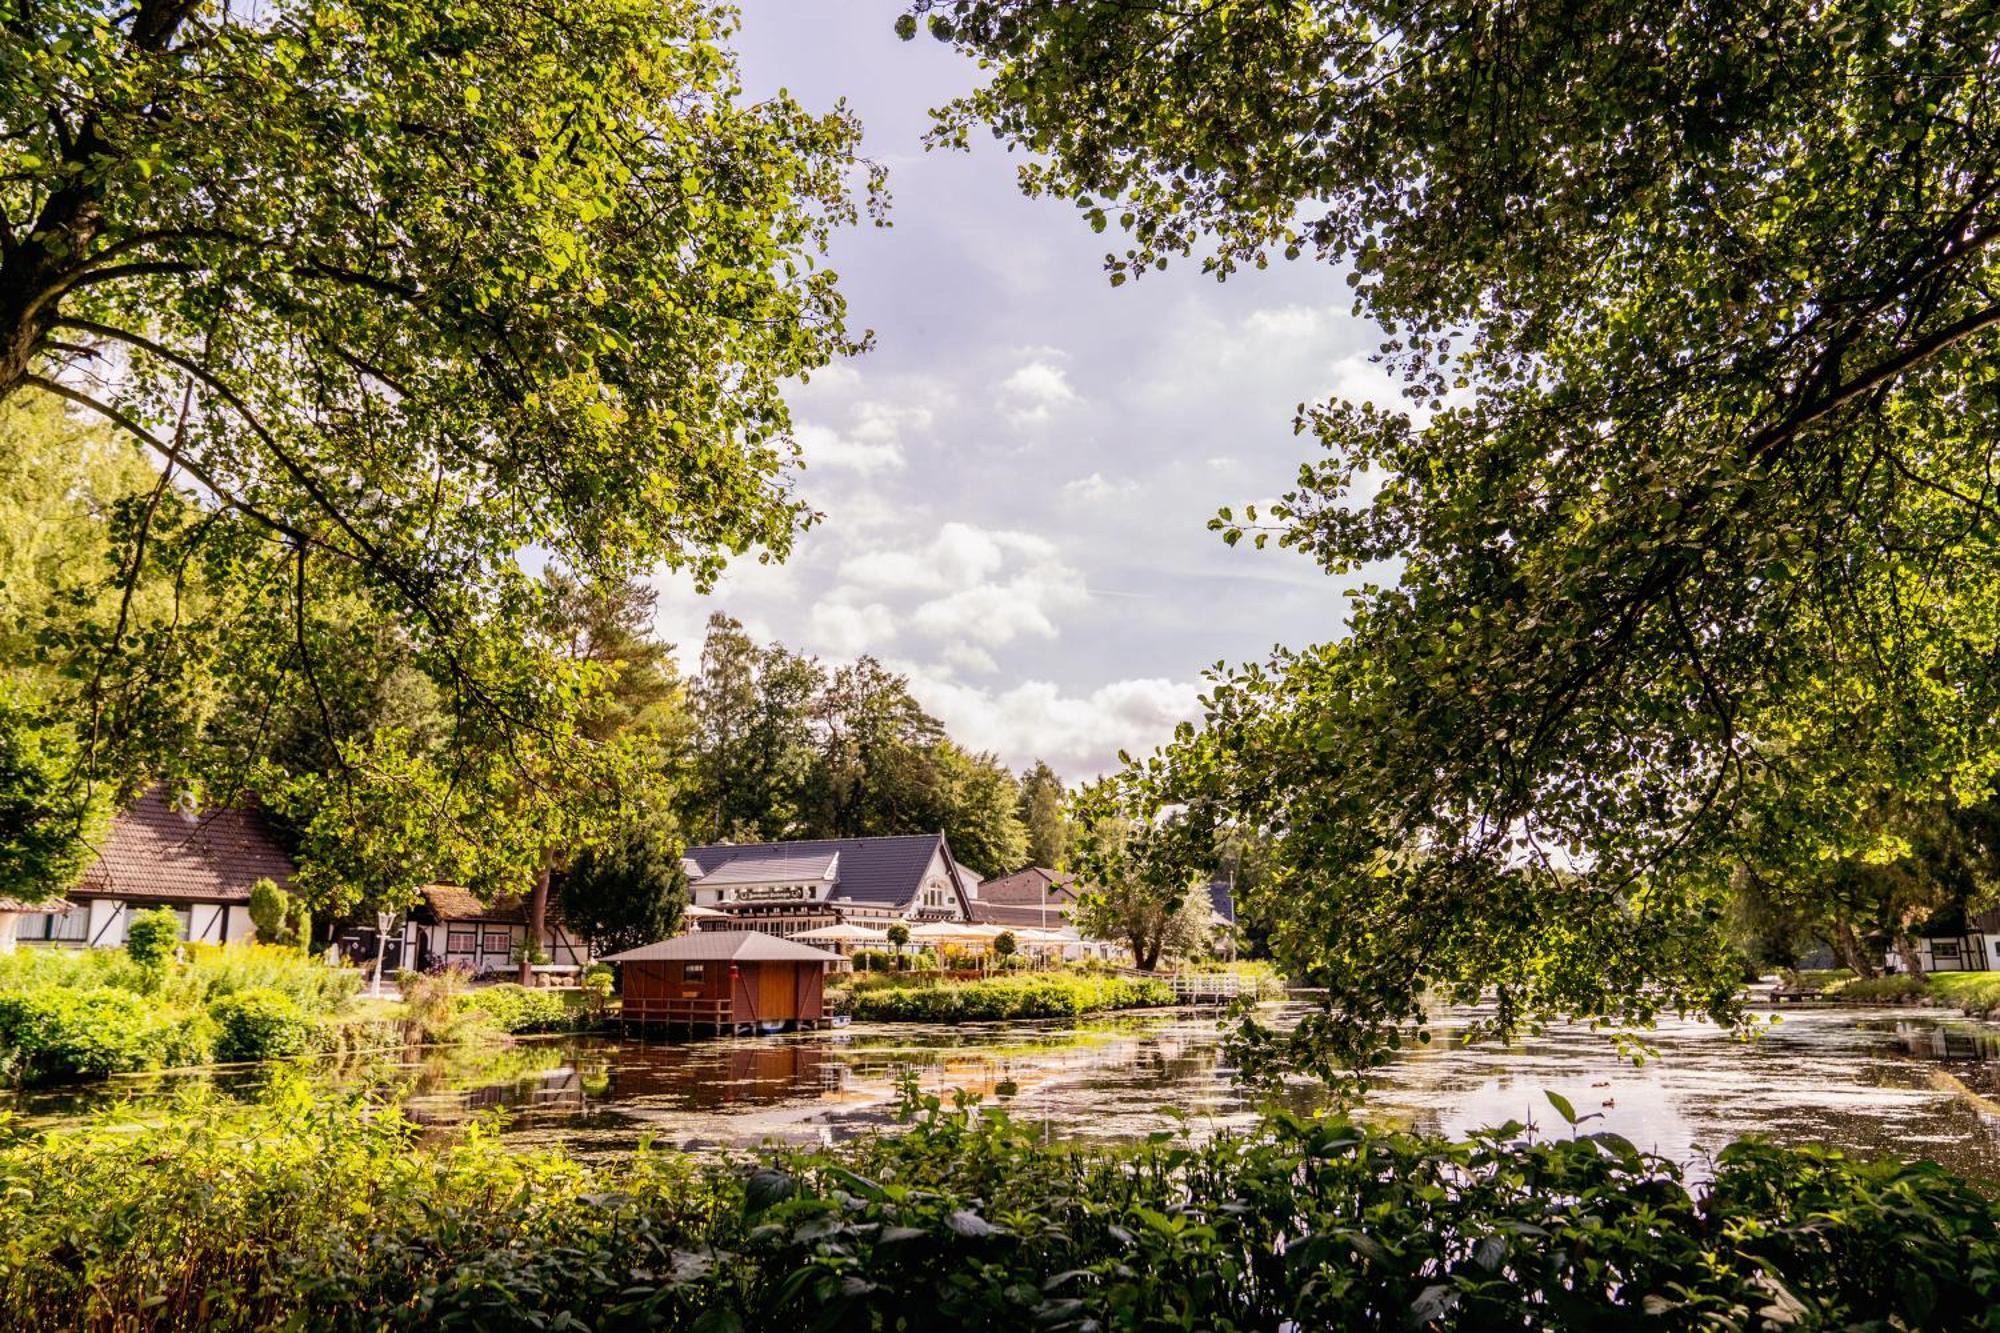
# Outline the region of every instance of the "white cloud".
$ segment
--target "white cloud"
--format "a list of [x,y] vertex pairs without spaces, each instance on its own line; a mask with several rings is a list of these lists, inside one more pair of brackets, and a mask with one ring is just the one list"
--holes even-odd
[[1093,472],[1085,476],[1069,481],[1059,489],[1063,500],[1084,503],[1098,503],[1135,494],[1141,489],[1135,480],[1126,477],[1115,481],[1106,479],[1101,472]]
[[1039,425],[1048,421],[1057,408],[1077,401],[1078,397],[1068,381],[1067,373],[1059,363],[1061,354],[1050,349],[1038,349],[1030,354],[1029,358],[1002,381],[999,390],[999,398],[1008,420],[1018,427]]
[[1054,550],[1045,540],[1027,533],[986,529],[954,520],[941,527],[936,538],[924,546],[896,549],[876,549],[850,558],[840,566],[840,576],[849,583],[875,589],[937,592],[971,587],[1001,569],[1010,550],[1048,559]]
[[1047,680],[1030,680],[999,692],[959,682],[939,673],[899,663],[895,667],[910,676],[912,691],[921,703],[941,719],[955,739],[974,750],[992,750],[1017,767],[1039,758],[1046,759],[1069,777],[1087,776],[1113,768],[1120,748],[1138,755],[1170,740],[1176,723],[1197,718],[1199,687],[1195,682],[1152,677],[1117,680],[1085,693],[1068,693]]
[[861,438],[858,434],[843,436],[825,427],[804,422],[796,431],[807,469],[851,471],[865,476],[888,471],[899,471],[907,464],[902,445],[893,438],[872,440]]
[[1079,577],[1069,567],[1055,564],[1000,583],[982,583],[924,603],[915,610],[912,623],[918,631],[940,639],[970,639],[992,648],[1026,636],[1054,639],[1058,633],[1054,617],[1059,612],[1081,606],[1088,597]]
[[941,655],[945,663],[958,670],[979,673],[990,673],[998,670],[998,664],[991,654],[975,645],[959,641],[945,644]]
[[855,657],[864,654],[880,654],[896,633],[894,616],[888,607],[878,602],[857,606],[844,603],[823,601],[814,605],[809,618],[812,646],[839,657]]

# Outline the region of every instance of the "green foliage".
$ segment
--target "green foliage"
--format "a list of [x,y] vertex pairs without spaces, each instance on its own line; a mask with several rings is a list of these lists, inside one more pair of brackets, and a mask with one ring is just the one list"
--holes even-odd
[[583,1030],[593,1025],[595,1018],[582,996],[561,991],[527,988],[511,982],[475,988],[460,996],[457,1002],[460,1010],[475,1015],[484,1023],[506,1034],[550,1033]]
[[203,1017],[165,1008],[148,996],[119,988],[53,986],[34,991],[0,991],[0,1067],[11,1080],[30,1085],[91,1078],[206,1062],[209,1056],[210,1033]]
[[682,801],[683,821],[696,841],[858,837],[942,830],[960,861],[985,875],[1017,867],[1027,852],[1015,780],[992,755],[969,753],[946,737],[942,725],[910,695],[907,682],[869,657],[836,669],[777,645],[757,646],[737,622],[717,613],[710,620],[699,672],[689,686],[694,724],[693,785]]
[[156,967],[166,964],[180,940],[180,920],[172,910],[163,906],[129,913],[124,949],[131,959],[143,967]]
[[[1070,832],[1064,813],[1065,791],[1061,779],[1046,762],[1039,761],[1020,778],[1017,812],[1025,833],[1024,865],[1056,869],[1066,868]],[[1011,865],[1008,870],[1023,868]]]
[[1114,286],[1187,256],[1219,275],[1284,259],[1340,265],[1407,401],[1307,404],[1295,424],[1327,449],[1273,507],[1219,510],[1221,539],[1296,548],[1355,589],[1347,636],[1217,676],[1202,728],[1126,778],[1163,806],[1201,806],[1271,838],[1276,872],[1246,902],[1290,972],[1330,994],[1299,1048],[1332,1066],[1361,1065],[1438,1003],[1498,994],[1496,1028],[1555,1013],[1642,1024],[1664,1011],[1740,1015],[1722,911],[1733,869],[1895,858],[1875,815],[1884,799],[1918,809],[1983,802],[2000,764],[1991,645],[2000,610],[2000,529],[1993,523],[2000,143],[1991,133],[2000,12],[1866,0],[1828,11],[1714,4],[1499,7],[1468,0],[1429,4],[919,0],[904,16],[981,63],[977,89],[941,112],[936,140],[963,146],[982,122],[1024,153],[1023,188],[1070,202],[1093,229],[1125,237],[1105,263]]
[[1848,1001],[1864,1003],[1886,1003],[1924,999],[1932,993],[1926,978],[1903,973],[1869,978],[1856,978],[1826,989]]
[[255,988],[227,994],[210,1004],[209,1015],[215,1026],[214,1058],[225,1061],[253,1061],[280,1058],[299,1054],[310,1048],[314,1028],[292,997],[273,989]]
[[[86,557],[30,611],[48,752],[76,742],[81,777],[128,789],[151,775],[230,793],[275,739],[287,748],[257,780],[296,827],[307,854],[301,886],[317,905],[400,904],[423,875],[485,885],[513,876],[605,796],[592,782],[549,780],[587,770],[603,729],[624,727],[640,662],[592,656],[578,668],[550,624],[573,598],[521,569],[527,548],[596,588],[678,566],[706,585],[730,557],[755,549],[781,557],[810,513],[787,479],[797,456],[783,386],[861,348],[824,255],[830,235],[882,201],[880,172],[858,158],[859,125],[844,108],[814,114],[783,92],[744,96],[729,43],[736,20],[709,0],[578,0],[440,9],[367,0],[276,0],[247,23],[206,5],[149,2],[112,14],[90,0],[54,0],[0,29],[0,307],[6,309],[0,403],[90,419],[153,456],[139,485],[121,477],[99,507],[60,455],[37,455],[47,514],[66,502],[86,517],[74,539],[32,524],[21,545],[38,570],[64,545]],[[10,667],[22,623],[0,605]],[[474,874],[435,875],[461,859]]]
[[[1165,1006],[1174,1003],[1173,989],[1164,982],[1066,973],[1050,973],[916,986],[863,987],[859,978],[854,988],[853,1013],[857,1020],[880,1021],[956,1022],[1062,1017],[1107,1010]],[[896,974],[884,974],[883,981],[892,980]]]
[[1137,967],[1152,971],[1164,957],[1197,955],[1202,951],[1209,929],[1209,908],[1205,892],[1216,844],[1214,816],[1209,808],[1164,809],[1153,795],[1107,779],[1092,785],[1074,798],[1076,829],[1071,856],[1083,888],[1078,899],[1077,922],[1083,932],[1095,938],[1125,942]]
[[19,687],[0,675],[0,897],[32,902],[59,898],[89,864],[108,818],[107,793],[93,790],[76,779],[80,751],[73,728],[27,703]]
[[1017,939],[1011,931],[1004,931],[992,940],[991,948],[994,954],[1004,960],[1015,954],[1018,947]]
[[669,938],[676,932],[687,900],[687,879],[681,864],[680,845],[669,829],[650,821],[637,821],[612,833],[605,841],[579,852],[561,885],[561,903],[566,927],[586,940],[597,954],[613,953]]
[[310,945],[310,914],[303,900],[294,898],[269,879],[260,879],[252,887],[248,908],[260,942],[304,948]]
[[2000,1218],[1993,1204],[1940,1168],[1742,1142],[1719,1152],[1711,1187],[1691,1190],[1675,1167],[1607,1133],[1530,1139],[1517,1124],[1451,1141],[1339,1120],[1278,1120],[1198,1144],[1173,1135],[1131,1148],[1049,1148],[1037,1127],[933,1098],[913,1099],[909,1130],[815,1152],[769,1153],[748,1164],[645,1149],[605,1169],[506,1148],[484,1133],[437,1145],[396,1112],[365,1102],[319,1108],[281,1080],[265,1105],[195,1102],[152,1124],[19,1138],[0,1149],[11,1223],[0,1239],[0,1324],[57,1331],[128,1323],[238,1331],[296,1322],[326,1330],[438,1327],[892,1328],[916,1309],[934,1327],[1104,1329],[1763,1327],[1780,1315],[1803,1327],[1980,1327],[2000,1290]]
[[891,922],[885,932],[888,942],[893,948],[900,950],[906,948],[910,941],[910,930],[908,924],[900,920]]
[[[0,1025],[0,1066],[15,1080],[36,1083],[206,1063],[216,1047],[232,1042],[275,1042],[272,1054],[293,1053],[319,1041],[359,988],[359,975],[351,969],[334,968],[285,946],[188,946],[186,965],[164,966],[110,950],[33,950],[0,957],[0,1007],[8,1016]],[[237,1044],[223,1059],[264,1058]]]

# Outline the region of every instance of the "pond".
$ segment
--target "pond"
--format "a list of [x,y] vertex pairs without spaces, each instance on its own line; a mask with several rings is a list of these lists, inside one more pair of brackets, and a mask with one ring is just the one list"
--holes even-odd
[[[623,1153],[642,1138],[683,1147],[746,1146],[768,1139],[822,1143],[891,1121],[899,1081],[912,1074],[925,1091],[969,1090],[1052,1140],[1129,1139],[1187,1120],[1201,1133],[1254,1120],[1260,1103],[1233,1082],[1213,1016],[1149,1013],[1116,1017],[968,1026],[860,1025],[818,1033],[690,1042],[579,1038],[533,1040],[495,1051],[423,1051],[409,1059],[314,1066],[310,1075],[330,1087],[377,1086],[400,1099],[413,1117],[443,1133],[471,1119],[503,1112],[506,1136],[520,1144],[560,1146],[586,1158]],[[1606,1128],[1701,1171],[1702,1154],[1746,1133],[1933,1159],[2000,1189],[2000,1104],[2000,1028],[1915,1010],[1823,1010],[1787,1013],[1754,1041],[1738,1040],[1705,1024],[1668,1022],[1648,1037],[1656,1055],[1637,1067],[1600,1034],[1560,1027],[1509,1046],[1465,1045],[1455,1039],[1467,1015],[1442,1024],[1432,1045],[1406,1053],[1380,1074],[1364,1113],[1379,1120],[1446,1134],[1518,1119],[1549,1133],[1566,1132],[1543,1092],[1567,1096],[1590,1129]],[[11,1108],[35,1123],[55,1124],[122,1101],[141,1111],[190,1081],[206,1081],[249,1097],[273,1074],[242,1069],[117,1079],[88,1088],[17,1094]],[[1295,1085],[1281,1099],[1297,1110],[1318,1104],[1318,1089]]]

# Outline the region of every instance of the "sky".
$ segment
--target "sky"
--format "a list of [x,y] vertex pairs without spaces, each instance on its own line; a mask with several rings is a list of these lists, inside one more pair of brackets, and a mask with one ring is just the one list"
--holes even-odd
[[756,637],[841,662],[867,652],[909,678],[913,694],[960,743],[1020,768],[1041,757],[1072,782],[1116,767],[1120,749],[1144,754],[1197,714],[1204,670],[1339,635],[1347,602],[1341,585],[1296,553],[1228,547],[1205,526],[1218,507],[1275,499],[1318,446],[1291,433],[1296,406],[1333,395],[1393,399],[1391,383],[1370,359],[1381,333],[1353,316],[1343,274],[1320,264],[1294,263],[1217,282],[1188,263],[1112,290],[1101,268],[1110,234],[1094,235],[1069,204],[1020,196],[1013,175],[1019,159],[988,139],[966,154],[923,150],[929,110],[971,85],[975,66],[927,37],[906,44],[894,37],[895,0],[747,0],[737,44],[750,97],[785,88],[811,109],[845,98],[864,126],[863,153],[889,169],[891,227],[846,229],[832,249],[853,327],[874,330],[872,350],[817,374],[790,395],[805,464],[797,490],[822,516],[781,566],[739,561],[709,597],[678,576],[661,576],[659,630],[692,664],[710,610],[727,610]]

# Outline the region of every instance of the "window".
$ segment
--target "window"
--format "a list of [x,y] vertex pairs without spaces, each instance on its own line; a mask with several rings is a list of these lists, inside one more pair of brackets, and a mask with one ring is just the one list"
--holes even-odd
[[705,964],[700,962],[689,962],[683,964],[683,981],[696,982],[705,980]]
[[514,942],[510,933],[490,930],[485,933],[483,951],[490,954],[506,954],[511,952]]
[[476,933],[470,930],[450,930],[447,935],[447,952],[469,954],[475,951],[476,944]]
[[24,915],[18,930],[18,938],[28,941],[72,942],[86,940],[90,913],[86,908],[78,907],[67,913],[40,913]]

